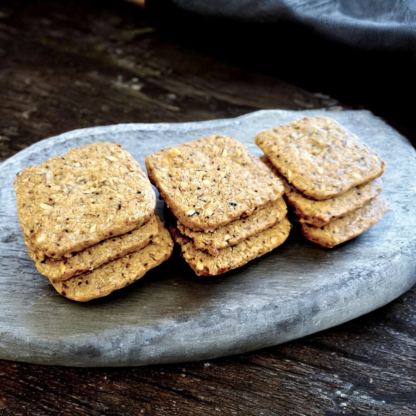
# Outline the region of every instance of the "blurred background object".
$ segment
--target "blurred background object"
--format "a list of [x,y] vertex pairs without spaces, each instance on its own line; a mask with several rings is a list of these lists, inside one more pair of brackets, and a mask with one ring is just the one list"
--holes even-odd
[[[264,108],[306,109],[311,108],[366,108],[383,117],[412,139],[413,106],[412,101],[416,90],[414,79],[416,54],[393,49],[387,53],[380,50],[352,50],[350,45],[331,42],[306,25],[283,19],[279,24],[254,22],[192,13],[168,1],[148,0],[146,12],[133,4],[117,0],[98,0],[58,2],[43,0],[4,0],[0,6],[1,101],[0,106],[3,116],[0,122],[0,158],[8,157],[21,148],[42,138],[75,128],[123,122],[191,121],[222,117],[231,117]],[[201,4],[207,2],[185,2],[182,4]],[[409,35],[412,40],[413,28]]]

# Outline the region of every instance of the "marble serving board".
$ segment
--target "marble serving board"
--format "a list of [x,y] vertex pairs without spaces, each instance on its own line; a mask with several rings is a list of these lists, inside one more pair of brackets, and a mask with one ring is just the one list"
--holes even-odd
[[[0,359],[70,366],[130,366],[206,359],[245,352],[289,341],[343,323],[384,305],[410,289],[416,281],[416,162],[415,151],[406,139],[380,119],[365,111],[327,112],[323,110],[298,112],[272,110],[258,112],[234,119],[172,124],[129,124],[78,130],[42,141],[20,152],[0,165]],[[363,235],[331,250],[319,247],[303,239],[296,228],[283,246],[237,270],[212,278],[195,276],[176,250],[171,259],[149,273],[136,283],[105,298],[85,303],[76,303],[57,294],[46,278],[39,274],[27,253],[17,216],[12,182],[16,174],[27,166],[42,163],[48,158],[65,153],[71,148],[99,141],[118,142],[144,166],[144,157],[157,150],[216,133],[234,136],[248,146],[251,152],[260,157],[261,152],[254,144],[254,136],[262,130],[303,117],[303,116],[329,115],[353,131],[374,148],[386,162],[387,168],[384,176],[385,196],[391,204],[391,211],[378,223]]]

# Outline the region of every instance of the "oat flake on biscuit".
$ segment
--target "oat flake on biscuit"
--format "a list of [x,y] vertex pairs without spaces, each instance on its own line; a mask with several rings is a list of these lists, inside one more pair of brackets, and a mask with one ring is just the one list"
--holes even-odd
[[317,200],[325,200],[343,194],[351,188],[368,182],[382,175],[385,168],[384,162],[380,158],[372,149],[353,134],[338,124],[335,120],[325,117],[307,117],[283,126],[279,126],[262,132],[256,136],[255,141],[276,168],[290,183],[307,197]]
[[244,215],[249,215],[256,210],[281,197],[283,190],[282,182],[277,180],[273,174],[258,158],[250,154],[245,146],[232,137],[217,135],[214,135],[156,152],[146,158],[146,165],[150,179],[156,187],[172,212],[181,223],[194,230],[212,230],[220,227]]
[[108,143],[96,143],[73,149],[61,156],[52,158],[40,165],[28,167],[16,176],[14,183],[16,194],[19,219],[25,236],[30,239],[39,252],[50,258],[59,259],[93,245],[105,239],[131,231],[149,220],[154,214],[156,203],[154,192],[148,179],[133,157],[119,145]]

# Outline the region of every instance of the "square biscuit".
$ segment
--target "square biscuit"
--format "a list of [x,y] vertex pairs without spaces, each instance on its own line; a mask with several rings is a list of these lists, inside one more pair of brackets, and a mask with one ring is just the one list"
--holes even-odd
[[52,158],[40,165],[28,167],[16,176],[14,183],[16,193],[18,214],[23,232],[37,250],[39,256],[43,253],[48,258],[58,259],[96,244],[105,239],[128,232],[139,227],[146,222],[154,215],[156,204],[155,194],[147,177],[133,157],[119,145],[108,143],[96,143],[73,149],[61,156]]
[[150,270],[156,267],[169,258],[173,250],[174,243],[168,231],[163,224],[161,220],[157,217],[159,229],[159,233],[147,246],[136,252],[128,254],[126,256],[105,264],[95,270],[72,277],[64,281],[56,281],[49,279],[52,284],[59,294],[75,301],[82,302],[86,302],[96,298],[107,296],[113,291],[124,288],[142,277]]
[[282,244],[287,238],[291,229],[291,225],[287,218],[285,218],[268,229],[248,238],[234,246],[225,248],[219,252],[215,257],[200,250],[198,250],[192,240],[180,233],[176,227],[170,225],[170,230],[175,241],[181,248],[181,255],[198,276],[212,276],[221,274],[244,265],[250,261],[271,251]]
[[285,198],[289,204],[294,208],[294,212],[299,216],[299,222],[307,223],[317,227],[321,227],[334,219],[345,215],[361,207],[381,193],[383,189],[383,186],[381,178],[374,179],[366,184],[352,188],[342,195],[327,200],[319,201],[313,200],[305,197],[295,188],[288,183],[277,171],[267,158],[264,155],[261,160],[266,163],[283,182],[285,190]]
[[66,280],[74,276],[97,268],[104,264],[126,255],[129,253],[137,251],[148,245],[151,240],[156,237],[159,231],[158,222],[155,215],[152,219],[140,227],[125,234],[107,239],[93,246],[86,248],[72,257],[59,260],[53,260],[46,258],[41,261],[37,259],[36,252],[36,248],[32,247],[30,241],[27,244],[30,256],[36,263],[37,270],[43,275],[54,280]]
[[182,234],[192,239],[197,249],[208,252],[212,256],[218,255],[224,248],[235,245],[244,240],[269,228],[284,218],[287,213],[287,207],[283,197],[263,208],[256,211],[248,217],[241,218],[230,223],[212,232],[194,231],[178,222],[177,227]]
[[385,165],[378,155],[367,145],[350,132],[328,117],[307,117],[283,126],[279,126],[262,132],[256,136],[255,141],[283,177],[298,190],[306,196],[316,200],[324,200],[338,196],[352,188],[375,179],[383,174]]
[[214,135],[162,150],[147,156],[145,161],[150,180],[156,187],[169,208],[182,224],[194,230],[215,230],[244,215],[248,216],[256,210],[280,198],[283,192],[283,185],[259,159],[249,153],[247,148],[234,138],[220,135]]
[[384,200],[375,198],[362,207],[340,218],[334,220],[322,227],[318,228],[305,223],[301,224],[302,235],[309,240],[323,247],[330,248],[356,237],[364,232],[380,220],[385,213],[390,209],[389,204]]

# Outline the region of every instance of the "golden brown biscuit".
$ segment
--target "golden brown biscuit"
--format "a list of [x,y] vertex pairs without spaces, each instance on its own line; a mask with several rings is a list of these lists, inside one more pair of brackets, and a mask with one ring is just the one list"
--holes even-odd
[[168,231],[158,217],[159,229],[159,234],[145,247],[140,250],[108,263],[92,271],[75,276],[65,281],[55,281],[49,279],[57,292],[69,299],[81,302],[85,302],[97,298],[106,296],[116,290],[123,288],[141,278],[150,270],[159,265],[170,257],[173,249],[173,241]]
[[337,245],[347,241],[363,233],[382,218],[382,217],[390,208],[388,202],[375,198],[364,206],[340,218],[333,220],[323,227],[318,228],[305,223],[301,224],[302,233],[306,238],[323,247],[331,248]]
[[217,256],[212,256],[196,248],[192,240],[184,236],[172,225],[169,227],[175,242],[181,246],[181,255],[194,271],[197,275],[212,276],[221,274],[244,265],[250,261],[271,251],[282,244],[288,237],[291,227],[290,223],[285,217],[283,220],[266,230],[246,239],[235,246],[225,248],[219,252]]
[[299,222],[304,222],[312,225],[316,227],[322,227],[330,221],[345,215],[359,208],[380,194],[383,189],[382,178],[378,178],[365,184],[352,188],[345,193],[337,197],[322,201],[313,200],[305,197],[285,180],[277,171],[265,155],[260,159],[266,163],[283,182],[285,190],[285,197],[288,203],[294,208],[294,212],[299,216]]
[[243,216],[248,216],[256,210],[281,197],[283,192],[283,185],[259,159],[248,152],[247,148],[235,139],[227,136],[215,135],[156,152],[146,158],[146,165],[150,179],[159,191],[162,197],[177,219],[184,225],[194,230],[213,230],[223,226]]
[[283,126],[279,126],[262,132],[256,136],[255,141],[283,177],[298,190],[306,196],[316,200],[324,200],[338,196],[352,188],[370,181],[382,175],[385,168],[384,163],[370,147],[330,118],[322,117],[307,117]]
[[235,245],[244,240],[269,228],[284,218],[287,213],[287,207],[282,197],[276,201],[257,211],[247,217],[238,219],[212,232],[194,231],[178,222],[177,227],[182,234],[192,239],[196,248],[203,251],[207,251],[210,255],[215,256],[219,254],[221,250],[227,247]]
[[24,169],[22,173],[18,174],[14,182],[17,200],[17,207],[22,230],[39,252],[50,258],[58,259],[96,244],[105,239],[129,232],[147,222],[154,214],[156,204],[154,192],[149,181],[138,164],[129,153],[122,149],[120,145],[108,143],[95,143],[72,150],[62,156],[51,158],[42,164]]
[[159,231],[158,222],[155,215],[151,220],[137,229],[122,235],[107,239],[78,253],[74,256],[69,258],[55,261],[46,258],[42,261],[37,260],[36,249],[31,246],[30,240],[26,243],[28,247],[29,253],[32,259],[36,261],[36,268],[42,274],[53,280],[66,280],[73,276],[84,273],[97,268],[104,264],[126,255],[129,253],[137,251],[146,246],[152,239],[156,237]]

